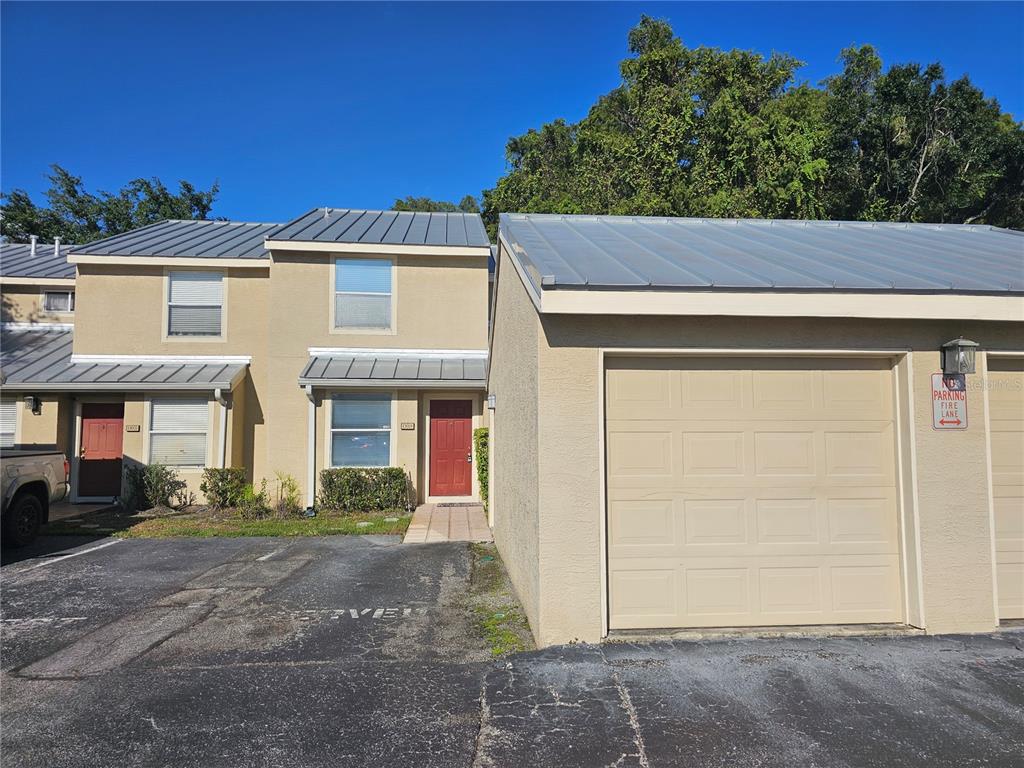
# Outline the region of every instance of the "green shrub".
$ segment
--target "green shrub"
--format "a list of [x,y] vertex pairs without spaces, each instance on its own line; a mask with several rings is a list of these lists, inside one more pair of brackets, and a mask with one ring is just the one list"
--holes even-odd
[[256,491],[252,484],[246,484],[243,488],[236,506],[240,517],[245,520],[253,520],[262,519],[270,516],[271,512],[268,495],[266,490],[267,484],[265,478],[261,483],[260,491]]
[[396,467],[380,468],[344,468],[326,469],[321,472],[318,502],[321,507],[333,511],[356,512],[381,511],[407,507],[409,496],[409,483],[404,470]]
[[298,481],[290,474],[276,472],[278,484],[276,501],[274,507],[278,516],[283,518],[297,516],[303,512],[301,497]]
[[480,497],[486,509],[488,501],[489,459],[489,432],[487,427],[474,430],[473,437],[479,489]]
[[159,464],[127,467],[125,471],[126,483],[128,490],[128,504],[132,509],[141,510],[157,507],[165,507],[175,509],[190,505],[194,500],[188,491],[186,482],[181,479],[176,469]]
[[247,482],[245,468],[232,467],[230,468],[210,468],[204,469],[200,490],[205,496],[208,504],[215,509],[219,509],[238,506]]

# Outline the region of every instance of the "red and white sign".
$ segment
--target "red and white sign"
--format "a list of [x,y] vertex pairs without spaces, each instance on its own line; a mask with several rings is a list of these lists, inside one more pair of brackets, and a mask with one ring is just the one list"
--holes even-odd
[[968,424],[967,409],[967,394],[964,374],[950,374],[934,373],[931,380],[933,415],[933,428],[939,430],[961,430],[966,429]]

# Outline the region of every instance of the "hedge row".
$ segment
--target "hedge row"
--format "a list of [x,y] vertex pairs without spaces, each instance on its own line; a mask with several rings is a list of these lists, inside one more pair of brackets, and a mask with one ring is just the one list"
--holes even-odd
[[404,469],[395,467],[379,468],[343,468],[325,469],[321,471],[318,503],[320,507],[330,511],[363,512],[405,509],[409,502],[409,483]]

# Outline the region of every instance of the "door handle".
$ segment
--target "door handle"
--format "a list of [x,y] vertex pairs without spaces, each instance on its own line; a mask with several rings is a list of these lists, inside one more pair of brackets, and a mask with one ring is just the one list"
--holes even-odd
[[467,453],[467,458],[466,456],[467,463],[472,463],[472,455],[471,453]]

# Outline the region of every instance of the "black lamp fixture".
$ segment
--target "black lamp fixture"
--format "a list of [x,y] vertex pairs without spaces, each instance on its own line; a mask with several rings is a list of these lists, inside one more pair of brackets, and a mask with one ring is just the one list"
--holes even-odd
[[961,338],[944,343],[941,348],[942,368],[943,373],[948,375],[955,374],[975,374],[975,358],[979,343]]

